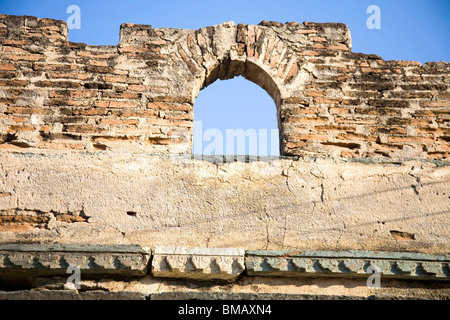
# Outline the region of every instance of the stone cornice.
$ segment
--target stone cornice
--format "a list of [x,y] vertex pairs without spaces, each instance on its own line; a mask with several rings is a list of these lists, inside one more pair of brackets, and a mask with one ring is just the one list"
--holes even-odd
[[68,266],[78,266],[82,275],[103,276],[144,276],[150,273],[155,277],[164,278],[182,278],[196,280],[220,280],[233,281],[244,272],[249,276],[291,276],[308,277],[329,276],[350,278],[359,277],[367,277],[376,270],[383,277],[397,279],[438,280],[450,280],[450,256],[407,252],[380,252],[351,250],[347,251],[311,251],[289,250],[272,251],[262,250],[247,250],[228,248],[190,248],[157,246],[153,252],[147,248],[143,248],[138,245],[86,245],[64,244],[0,244],[0,276],[6,276],[10,274],[25,273],[32,276],[49,275],[66,275]]
[[246,251],[246,269],[248,275],[271,276],[311,276],[366,277],[376,271],[383,277],[404,279],[439,280],[450,280],[450,257],[446,255],[432,255],[420,253],[396,252],[348,251],[311,251],[283,250],[281,251]]
[[186,278],[210,280],[234,280],[245,270],[244,259],[244,251],[240,249],[224,248],[190,248],[168,247],[156,247],[154,253],[152,264],[152,273],[155,277]]
[[53,275],[66,274],[66,271],[69,266],[77,266],[83,275],[99,274],[118,275],[144,275],[147,273],[149,261],[151,256],[150,250],[141,247],[137,245],[83,245],[61,244],[38,245],[34,244],[2,244],[0,247],[0,273],[7,272],[26,272],[38,275]]

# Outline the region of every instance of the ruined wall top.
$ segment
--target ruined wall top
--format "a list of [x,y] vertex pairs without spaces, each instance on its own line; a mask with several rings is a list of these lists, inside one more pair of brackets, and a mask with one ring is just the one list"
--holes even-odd
[[68,28],[64,21],[24,16],[0,15],[0,147],[5,148],[24,148],[28,150],[53,149],[95,151],[114,150],[130,152],[169,153],[190,153],[192,148],[194,102],[200,90],[218,79],[229,79],[240,75],[264,88],[274,100],[277,110],[281,155],[333,157],[342,158],[363,157],[413,159],[449,159],[450,116],[449,63],[441,62],[385,61],[379,56],[352,52],[350,32],[344,23],[284,23],[263,21],[258,25],[247,25],[228,22],[195,30],[164,28],[155,29],[147,25],[123,24],[120,29],[120,40],[118,46],[97,46],[68,42]]

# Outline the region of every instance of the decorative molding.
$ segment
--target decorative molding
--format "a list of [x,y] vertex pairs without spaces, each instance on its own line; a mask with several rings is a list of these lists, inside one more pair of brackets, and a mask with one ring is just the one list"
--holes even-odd
[[188,278],[200,280],[226,280],[230,281],[234,280],[245,270],[244,259],[244,250],[240,249],[226,248],[196,248],[164,247],[160,246],[155,248],[154,253],[151,272],[156,277],[181,278]]
[[281,251],[246,251],[245,263],[248,276],[324,276],[355,277],[362,276],[366,277],[375,271],[368,270],[371,265],[383,277],[407,279],[450,280],[450,255],[431,255],[418,253],[355,251],[342,251],[338,252],[328,251],[315,251],[283,250]]
[[69,266],[78,266],[82,275],[93,274],[141,275],[147,274],[151,253],[150,249],[145,248],[135,245],[92,245],[52,244],[48,245],[42,244],[37,245],[33,244],[0,244],[0,273],[7,272],[31,272],[35,275],[45,274],[52,275],[66,274],[66,271]]
[[137,245],[87,245],[65,244],[0,244],[0,278],[14,274],[26,274],[31,276],[50,275],[67,275],[68,266],[78,266],[82,275],[144,276],[149,272],[151,259],[151,274],[156,277],[181,278],[196,280],[219,280],[234,281],[244,271],[250,276],[304,276],[367,277],[374,272],[374,269],[379,271],[382,277],[398,279],[439,280],[450,280],[450,255],[435,255],[407,252],[380,252],[352,250],[348,251],[305,251],[293,250],[271,251],[256,250],[245,251],[241,249],[225,248],[190,248],[157,246],[152,254],[149,248],[143,248]]

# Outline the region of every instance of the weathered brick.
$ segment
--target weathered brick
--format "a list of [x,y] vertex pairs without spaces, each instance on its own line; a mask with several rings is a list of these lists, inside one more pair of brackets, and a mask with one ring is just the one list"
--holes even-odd
[[107,108],[134,108],[138,106],[139,104],[138,102],[134,101],[115,101],[105,100],[103,101],[97,101],[95,104],[96,107]]
[[102,66],[106,67],[108,66],[108,62],[103,60],[91,59],[90,59],[88,63],[91,65],[96,66]]
[[294,123],[313,124],[325,124],[329,122],[329,119],[325,117],[290,117],[286,118],[286,120],[287,123]]
[[12,80],[0,80],[0,87],[23,87],[29,84],[31,82],[28,80],[19,80],[16,79]]
[[[197,31],[171,30],[175,35],[168,37],[167,31],[146,26],[124,25],[119,46],[93,46],[65,41],[64,26],[50,19],[34,20],[30,17],[24,30],[25,23],[19,23],[15,32],[3,34],[0,67],[0,134],[3,149],[29,147],[26,142],[9,143],[16,132],[24,131],[23,136],[33,137],[36,132],[40,132],[38,148],[69,150],[108,150],[113,143],[144,150],[167,152],[179,142],[170,138],[170,132],[192,131],[194,115],[193,101],[199,87],[220,79],[242,75],[266,89],[277,103],[283,154],[333,155],[344,157],[390,157],[401,152],[438,159],[448,157],[450,123],[448,78],[449,64],[444,62],[422,64],[409,61],[385,61],[377,55],[354,53],[349,50],[350,42],[343,25],[335,24],[263,22],[260,26],[225,24],[235,37],[221,43],[222,26],[208,27]],[[6,31],[10,25],[0,22],[0,29]],[[91,140],[91,136],[106,136],[101,140]],[[73,140],[63,138],[71,135],[78,138]]]
[[349,110],[347,108],[339,107],[332,107],[330,108],[329,109],[329,113],[332,114],[345,114],[349,113]]
[[380,127],[382,126],[378,126],[376,127],[372,127],[371,130],[374,133],[393,134],[406,134],[407,132],[406,128],[405,127],[397,126],[388,126]]
[[340,133],[335,136],[336,139],[344,140],[359,141],[375,141],[377,140],[377,136],[373,135],[367,135],[352,133]]
[[380,99],[371,99],[368,101],[368,105],[371,106],[378,107],[405,108],[409,106],[409,102],[406,100],[398,100]]
[[80,125],[74,124],[65,124],[63,128],[63,132],[67,132],[84,133],[95,133],[102,132],[106,131],[106,129],[98,126],[85,124],[78,124]]
[[428,107],[432,108],[437,107],[445,107],[449,108],[450,106],[450,98],[449,100],[445,100],[429,101],[422,101],[421,104],[424,107]]
[[339,44],[335,45],[331,45],[327,46],[327,49],[334,50],[349,50],[348,46],[344,44]]
[[48,108],[25,107],[20,107],[10,106],[12,107],[7,107],[6,112],[6,113],[15,114],[51,114],[51,110]]
[[286,136],[288,137],[294,141],[304,141],[319,140],[323,141],[328,139],[328,135],[326,134],[290,134]]
[[326,125],[319,125],[315,126],[310,129],[311,130],[318,132],[338,131],[343,132],[351,133],[356,131],[356,125],[351,126],[347,125],[335,124],[330,124]]
[[38,61],[44,59],[44,56],[39,54],[4,54],[4,57],[9,60],[20,61]]
[[316,97],[322,97],[326,95],[326,92],[324,91],[319,91],[307,90],[309,91],[305,91],[304,94],[305,96]]
[[78,54],[76,55],[89,58],[104,59],[106,59],[114,57],[116,55],[113,53],[107,53],[88,51],[80,51],[76,53]]
[[408,142],[417,143],[433,143],[434,141],[434,139],[429,137],[424,137],[416,136],[418,137],[399,136],[389,136],[388,138],[388,142],[391,143],[410,143]]
[[313,99],[313,100],[315,104],[333,104],[331,105],[338,104],[342,100],[338,98],[323,97],[319,96],[318,96]]
[[12,132],[29,131],[34,131],[35,127],[32,125],[12,125],[8,128],[7,132]]
[[0,63],[0,70],[10,71],[14,71],[17,70],[17,69],[14,64],[8,63]]
[[103,118],[97,123],[101,124],[116,125],[136,125],[139,123],[139,119],[115,119]]
[[188,104],[169,103],[157,102],[150,102],[147,104],[147,108],[151,109],[160,110],[170,110],[185,111],[189,111],[193,110],[193,109],[192,105]]

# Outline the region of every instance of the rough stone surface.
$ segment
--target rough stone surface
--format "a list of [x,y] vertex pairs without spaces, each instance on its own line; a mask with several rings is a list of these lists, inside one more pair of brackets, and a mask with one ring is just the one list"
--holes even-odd
[[21,290],[23,291],[14,291],[8,292],[4,291],[0,291],[0,300],[145,300],[146,296],[144,294],[136,292],[125,292],[127,291],[115,292],[96,291],[88,292],[81,292],[66,290],[56,290],[34,291]]
[[[21,242],[99,244],[135,244],[153,248],[158,245],[193,247],[234,247],[248,250],[297,248],[301,250],[357,250],[410,251],[447,254],[450,241],[449,212],[450,166],[430,161],[413,161],[398,163],[365,163],[337,161],[332,159],[283,159],[245,163],[239,162],[216,164],[205,161],[145,155],[111,153],[85,154],[68,152],[30,153],[2,151],[0,155],[0,188],[5,195],[0,200],[0,216],[9,215],[11,211],[29,219],[2,224],[4,232],[0,232],[0,242]],[[59,221],[56,217],[62,214],[85,217],[86,221],[78,222]],[[400,239],[392,235],[394,231],[410,233],[415,237]],[[40,227],[28,222],[33,218],[47,219]],[[17,225],[26,227],[17,232]]]
[[[450,295],[450,290],[447,281],[422,281],[389,279],[382,276],[380,289],[369,289],[366,284],[367,278],[300,277],[242,276],[235,283],[228,283],[213,281],[208,282],[184,279],[171,279],[148,276],[126,281],[113,280],[105,278],[94,281],[82,279],[80,293],[98,291],[104,292],[106,297],[108,293],[115,294],[123,292],[130,292],[141,293],[148,299],[232,299],[236,298],[249,299],[276,299],[283,297],[287,299],[291,298],[296,299],[318,298],[323,299],[384,299],[443,299],[447,300]],[[42,285],[34,290],[43,292],[47,291],[49,295],[55,290],[59,291],[55,287]],[[9,294],[14,295],[13,290]]]
[[325,295],[292,294],[274,293],[237,293],[215,292],[165,292],[167,293],[152,294],[149,296],[149,300],[217,300],[362,300],[368,298],[362,297],[356,297]]

